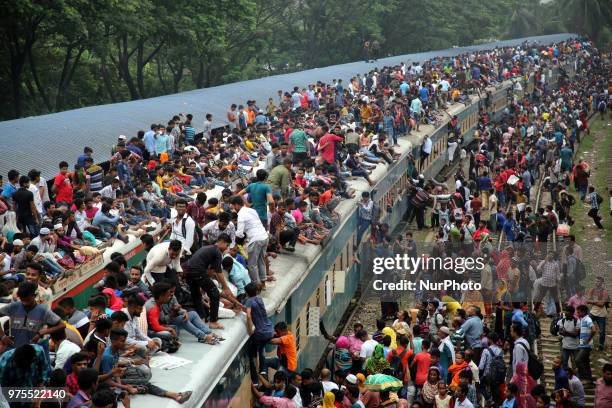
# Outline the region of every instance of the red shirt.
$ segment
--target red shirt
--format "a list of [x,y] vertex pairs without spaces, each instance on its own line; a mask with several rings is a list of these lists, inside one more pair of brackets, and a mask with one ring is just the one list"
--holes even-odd
[[70,373],[66,378],[66,385],[68,389],[68,390],[72,395],[76,395],[76,394],[79,390],[77,379],[75,372]]
[[148,326],[152,331],[157,332],[164,331],[167,329],[159,322],[160,314],[159,306],[156,303],[151,309],[146,312],[147,316]]
[[[403,381],[407,381],[409,373],[408,366],[408,362],[409,358],[413,355],[413,351],[409,349],[402,358],[401,363],[403,368],[404,376]],[[393,356],[399,356],[403,353],[404,349],[399,345],[396,350],[392,350],[387,356],[387,361],[391,363]]]
[[73,199],[73,188],[70,179],[65,174],[59,173],[54,180],[54,184],[56,187],[56,202],[64,202],[72,205]]
[[334,164],[334,153],[335,151],[334,142],[338,142],[343,141],[343,138],[334,134],[326,133],[319,141],[318,148],[320,154],[325,161],[330,164]]
[[416,366],[416,373],[415,384],[421,386],[426,382],[429,368],[431,363],[431,355],[426,352],[422,352],[416,354],[413,361]]
[[203,205],[202,207],[201,207],[197,205],[195,201],[193,201],[189,203],[187,208],[187,212],[192,219],[196,222],[198,226],[202,227],[203,226],[205,222],[206,210]]

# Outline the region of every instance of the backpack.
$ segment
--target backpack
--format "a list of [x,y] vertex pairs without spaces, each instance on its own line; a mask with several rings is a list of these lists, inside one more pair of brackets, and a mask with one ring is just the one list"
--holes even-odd
[[536,355],[522,343],[516,343],[523,347],[527,351],[528,355],[528,371],[530,376],[535,380],[540,379],[544,369],[544,365]]
[[[195,225],[194,231],[193,242],[192,246],[190,249],[191,254],[194,254],[201,246],[203,238],[203,233],[200,227],[194,221]],[[184,219],[183,217],[181,224],[181,228],[182,236],[186,238],[186,224],[187,218],[191,218],[190,216]]]
[[574,273],[575,273],[575,278],[580,281],[586,278],[586,270],[584,264],[580,260],[576,258],[576,265]]
[[541,335],[541,329],[539,321],[535,317],[531,312],[524,312],[524,318],[528,324],[526,338],[530,344]]
[[492,352],[489,346],[487,349],[491,357],[491,361],[489,367],[487,378],[490,384],[499,384],[505,382],[506,372],[506,364],[504,360],[503,351],[496,355]]
[[402,361],[404,357],[408,351],[408,348],[406,348],[398,355],[394,349],[392,352],[392,356],[390,362],[390,367],[392,371],[392,375],[396,378],[403,382],[405,374],[403,365]]
[[560,322],[562,318],[560,316],[555,318],[551,321],[551,322],[549,331],[551,335],[556,336],[560,335],[559,334],[559,322]]

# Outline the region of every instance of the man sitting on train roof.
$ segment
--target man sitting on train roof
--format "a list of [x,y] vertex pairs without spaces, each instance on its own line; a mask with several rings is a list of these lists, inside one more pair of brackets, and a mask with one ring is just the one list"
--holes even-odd
[[198,342],[213,345],[218,344],[223,338],[215,334],[210,330],[209,325],[204,322],[195,311],[188,311],[182,308],[174,295],[175,291],[175,287],[170,283],[162,281],[154,284],[151,289],[153,297],[146,302],[145,305],[149,330],[152,335],[169,341],[178,337],[179,329],[184,329],[195,337]]

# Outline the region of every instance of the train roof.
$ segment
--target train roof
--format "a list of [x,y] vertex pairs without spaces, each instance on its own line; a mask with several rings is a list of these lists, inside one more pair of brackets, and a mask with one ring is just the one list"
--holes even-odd
[[196,130],[201,127],[206,113],[212,113],[214,126],[224,126],[225,110],[233,103],[245,103],[247,97],[263,104],[280,89],[287,90],[297,85],[302,86],[319,81],[328,82],[335,78],[346,80],[359,73],[367,72],[374,68],[430,59],[436,56],[448,56],[496,47],[517,45],[525,41],[536,41],[544,43],[559,42],[578,35],[565,33],[551,35],[521,38],[472,46],[461,47],[383,58],[374,63],[354,62],[251,80],[134,101],[88,107],[50,114],[0,122],[0,141],[3,147],[0,156],[0,174],[6,175],[10,169],[17,169],[23,174],[34,168],[39,169],[44,177],[51,178],[57,173],[59,161],[65,160],[73,164],[86,146],[93,148],[95,160],[99,162],[108,160],[111,148],[120,134],[133,135],[140,129],[149,129],[151,123],[157,123],[169,119],[174,113],[193,113]]

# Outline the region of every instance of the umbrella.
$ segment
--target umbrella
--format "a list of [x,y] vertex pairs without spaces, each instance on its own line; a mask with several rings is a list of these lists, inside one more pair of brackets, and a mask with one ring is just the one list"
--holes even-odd
[[374,374],[367,377],[365,384],[366,389],[373,391],[381,392],[393,390],[399,390],[403,385],[401,381],[394,377],[389,375],[383,374]]

